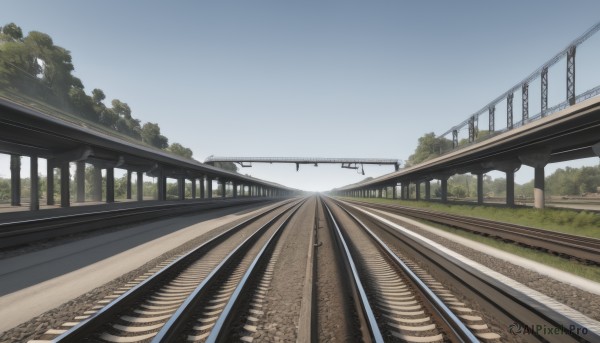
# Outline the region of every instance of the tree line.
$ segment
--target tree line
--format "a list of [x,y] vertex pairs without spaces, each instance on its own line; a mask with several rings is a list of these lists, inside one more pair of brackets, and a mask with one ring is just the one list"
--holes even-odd
[[133,117],[131,109],[128,104],[118,99],[113,99],[109,106],[105,103],[106,97],[104,91],[96,87],[87,95],[83,82],[72,74],[75,68],[69,51],[55,44],[49,35],[38,31],[31,31],[25,37],[21,28],[12,22],[0,28],[0,88],[12,90],[21,95],[64,109],[81,118],[141,141],[154,147],[191,159],[193,154],[192,150],[177,143],[169,144],[168,138],[161,134],[159,124],[149,122],[142,124],[141,120]]

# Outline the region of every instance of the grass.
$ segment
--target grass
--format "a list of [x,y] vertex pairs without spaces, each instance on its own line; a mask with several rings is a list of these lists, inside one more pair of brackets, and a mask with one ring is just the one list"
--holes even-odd
[[[384,203],[423,208],[449,213],[481,218],[537,227],[545,229],[586,236],[600,238],[600,215],[584,211],[553,209],[540,210],[529,208],[506,208],[487,206],[457,205],[450,205],[428,202],[422,202],[375,198],[344,198],[377,203]],[[445,231],[504,251],[596,282],[600,282],[600,266],[587,265],[575,260],[571,260],[534,249],[521,246],[451,227],[429,222],[425,222],[429,225]]]
[[570,260],[541,251],[517,245],[492,238],[476,234],[455,228],[449,227],[443,225],[427,223],[429,225],[450,233],[478,242],[521,257],[526,258],[563,271],[591,280],[596,282],[600,282],[600,266],[587,265],[575,260]]
[[453,214],[499,221],[538,228],[575,235],[600,238],[600,215],[589,211],[565,209],[548,208],[544,209],[524,208],[509,208],[496,206],[452,204],[444,204],[435,202],[419,201],[410,201],[379,198],[345,198],[347,199],[378,203],[394,204],[411,207],[428,209]]

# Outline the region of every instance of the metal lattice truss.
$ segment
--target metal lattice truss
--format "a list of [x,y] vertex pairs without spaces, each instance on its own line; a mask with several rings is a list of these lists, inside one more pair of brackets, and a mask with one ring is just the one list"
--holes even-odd
[[299,164],[313,164],[314,166],[318,166],[318,164],[341,164],[341,167],[347,169],[357,169],[362,168],[363,165],[394,165],[395,169],[399,171],[400,161],[396,159],[385,159],[363,158],[315,158],[293,157],[221,157],[209,156],[204,163],[213,164],[216,162],[228,162],[237,163],[243,167],[251,167],[253,163],[289,163],[296,164],[297,170],[299,169]]
[[[490,133],[494,131],[494,111],[495,105],[507,98],[507,128],[510,129],[514,127],[512,120],[512,98],[514,93],[520,89],[522,92],[522,123],[532,119],[529,115],[528,90],[530,83],[539,77],[541,81],[541,107],[539,116],[542,117],[551,113],[560,108],[565,108],[565,107],[599,94],[599,86],[577,96],[575,90],[575,55],[577,47],[600,30],[600,21],[569,44],[566,48],[561,51],[519,83],[492,101],[459,124],[453,127],[438,137],[440,138],[452,133],[453,135],[453,142],[457,141],[455,134],[467,125],[471,125],[473,117],[477,118],[489,110],[490,122]],[[559,61],[566,56],[567,63],[566,78],[567,82],[566,97],[566,102],[548,109],[548,69]]]

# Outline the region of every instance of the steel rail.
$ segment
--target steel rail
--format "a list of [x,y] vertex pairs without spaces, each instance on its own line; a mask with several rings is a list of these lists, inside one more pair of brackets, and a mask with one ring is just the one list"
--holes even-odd
[[339,207],[346,212],[377,244],[385,253],[409,278],[417,287],[429,302],[432,305],[430,306],[444,322],[444,326],[449,329],[449,332],[444,332],[450,336],[452,342],[479,342],[479,340],[454,313],[399,257],[367,226],[359,219],[342,206]]
[[217,200],[182,203],[153,204],[146,206],[138,206],[131,208],[119,208],[115,209],[66,214],[34,219],[16,220],[0,223],[0,248],[6,248],[35,242],[40,240],[59,237],[69,234],[90,231],[113,225],[122,225],[134,222],[145,221],[157,218],[162,218],[200,210],[209,210],[227,207],[263,202],[262,198],[255,199],[241,199],[232,204],[230,200]]
[[[155,343],[162,342],[177,342],[182,332],[186,328],[186,324],[192,315],[200,301],[204,298],[217,281],[220,274],[227,270],[227,267],[237,260],[243,255],[245,251],[249,250],[264,232],[280,218],[291,209],[287,209],[270,220],[242,242],[223,259],[204,279],[191,293],[170,318],[162,327],[160,331],[153,337],[151,342]],[[305,200],[303,200],[293,206],[301,206]]]
[[600,334],[590,328],[577,332],[568,328],[585,328],[578,314],[569,315],[557,311],[535,295],[498,280],[494,275],[483,272],[475,266],[429,243],[418,239],[402,232],[390,224],[375,218],[371,214],[361,213],[366,218],[375,226],[387,233],[400,243],[399,248],[404,252],[432,266],[455,282],[457,287],[468,293],[472,294],[474,302],[487,309],[489,315],[495,312],[500,316],[506,316],[514,325],[528,326],[534,324],[538,326],[560,329],[562,334],[554,336],[535,331],[531,331],[532,338],[545,342],[600,342]]
[[344,200],[348,202],[371,208],[391,210],[393,213],[451,226],[476,233],[493,236],[536,248],[544,249],[558,254],[573,257],[585,261],[600,264],[600,239],[557,232],[526,226],[464,216],[448,214],[440,212],[395,205],[377,204],[359,201]]
[[[216,245],[224,241],[242,228],[264,216],[290,203],[286,202],[257,215],[247,219],[212,238],[169,264],[156,273],[132,288],[104,307],[94,314],[52,340],[53,343],[64,342],[62,343],[72,342],[77,343],[83,340],[97,329],[106,323],[120,312],[126,309],[142,295],[156,288],[166,280],[177,270],[185,267],[198,258],[197,254],[203,254]],[[270,223],[280,217],[283,214],[279,214],[268,222]],[[266,226],[263,226],[255,232],[260,232]],[[255,235],[252,235],[243,242],[245,242]]]
[[328,205],[324,201],[323,204],[327,210],[330,220],[334,227],[334,231],[338,240],[341,244],[343,249],[343,257],[350,267],[352,276],[353,284],[360,297],[359,304],[364,318],[366,319],[367,329],[371,336],[371,340],[375,342],[385,342],[376,320],[375,315],[369,301],[359,276],[357,268],[348,246],[336,221]]
[[258,268],[256,267],[270,257],[270,254],[266,254],[265,252],[276,244],[279,237],[284,227],[286,227],[294,214],[298,211],[302,204],[300,204],[291,212],[285,220],[276,230],[264,245],[249,267],[240,281],[220,315],[205,342],[208,343],[225,342],[227,339],[226,334],[235,314],[241,305],[242,293],[248,292],[248,285],[252,275],[258,273]]

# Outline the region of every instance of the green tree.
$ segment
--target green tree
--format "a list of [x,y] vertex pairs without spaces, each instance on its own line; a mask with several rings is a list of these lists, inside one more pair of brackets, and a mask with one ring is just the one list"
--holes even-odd
[[143,126],[141,132],[141,137],[144,142],[160,149],[166,149],[168,146],[168,140],[165,136],[161,135],[160,128],[156,123],[147,122]]
[[15,41],[19,41],[23,39],[23,33],[21,28],[14,23],[10,23],[2,27],[1,33],[7,37],[4,39]]
[[191,149],[185,147],[178,143],[172,143],[166,150],[174,154],[181,156],[185,158],[192,159],[193,153]]
[[445,138],[437,138],[433,132],[431,132],[426,134],[419,138],[417,146],[414,153],[410,156],[407,162],[409,166],[415,165],[441,155],[443,152],[448,151],[452,149],[452,142]]

